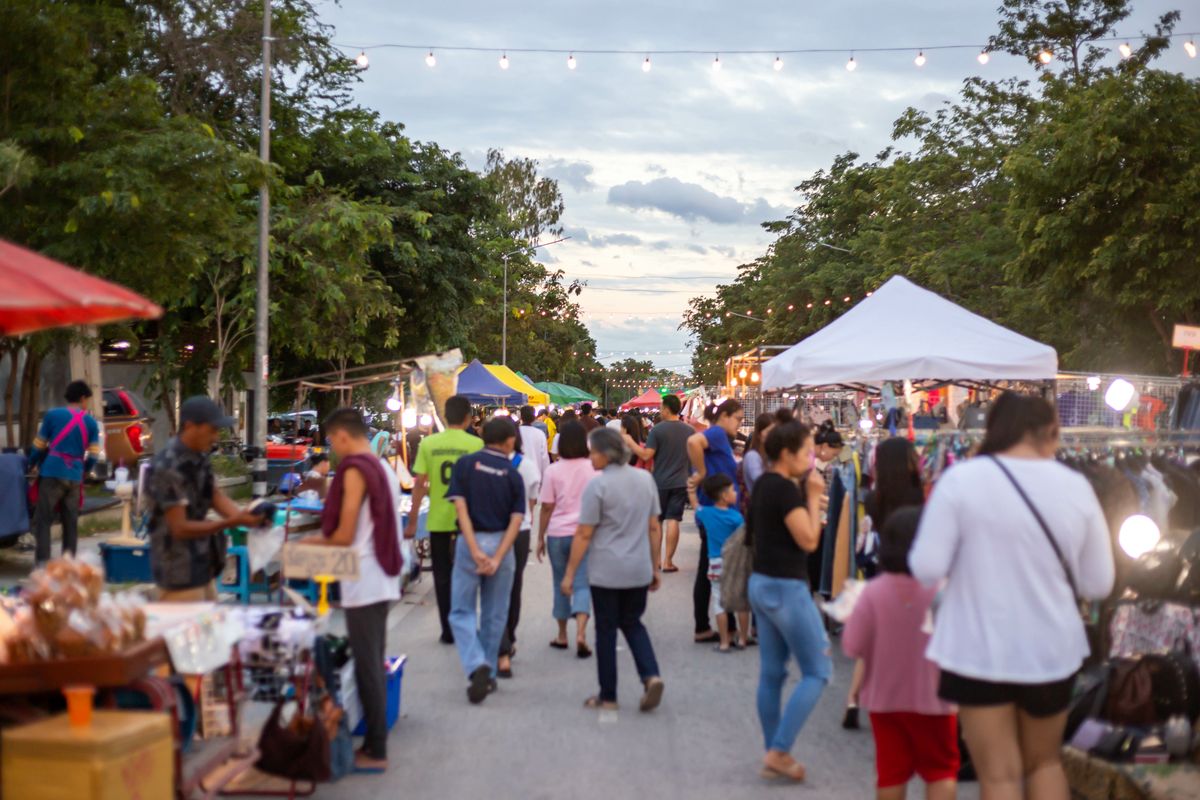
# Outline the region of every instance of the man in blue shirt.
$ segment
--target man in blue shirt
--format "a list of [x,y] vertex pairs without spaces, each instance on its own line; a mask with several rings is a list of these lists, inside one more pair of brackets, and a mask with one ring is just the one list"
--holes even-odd
[[[715,501],[699,487],[708,474],[724,474],[730,478],[736,491],[740,491],[737,475],[737,464],[732,447],[733,438],[737,435],[744,418],[742,407],[737,400],[729,399],[716,408],[714,424],[703,432],[695,434],[688,440],[688,453],[694,471],[688,482],[689,490],[696,491],[700,506],[713,506]],[[720,637],[712,629],[709,616],[711,597],[711,586],[708,579],[709,565],[707,535],[705,526],[697,520],[701,540],[699,564],[693,594],[696,643],[715,641]]]
[[68,385],[65,394],[66,406],[53,409],[45,414],[37,436],[34,440],[30,466],[38,468],[38,497],[35,515],[34,531],[36,542],[35,564],[42,565],[51,558],[50,529],[57,516],[62,526],[62,553],[72,555],[76,553],[82,480],[95,464],[100,452],[100,431],[96,421],[83,407],[93,393],[84,381],[74,381]]
[[473,704],[481,703],[496,687],[495,679],[500,646],[507,622],[511,589],[515,572],[515,559],[512,551],[526,508],[524,481],[510,460],[519,433],[510,418],[496,417],[483,426],[484,450],[460,457],[454,465],[446,497],[455,504],[460,535],[457,542],[452,580],[450,622],[464,671],[469,678],[468,699]]

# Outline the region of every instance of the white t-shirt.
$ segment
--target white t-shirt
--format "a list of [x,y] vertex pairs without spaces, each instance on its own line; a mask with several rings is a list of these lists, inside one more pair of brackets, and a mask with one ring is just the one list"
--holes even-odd
[[[988,458],[976,458],[950,468],[939,480],[926,507],[909,560],[913,576],[929,586],[947,579],[935,617],[935,630],[926,655],[944,669],[977,680],[1026,684],[1059,681],[1077,672],[1089,649],[1080,615],[1062,567],[1037,520],[999,467]],[[1048,525],[1071,570],[1079,592],[1087,599],[1101,599],[1111,592],[1115,575],[1108,525],[1092,487],[1083,476],[1054,461],[1000,457]]]
[[523,456],[517,470],[524,484],[527,508],[521,523],[519,530],[523,531],[532,530],[534,519],[534,512],[527,506],[536,501],[540,492],[541,474],[533,460],[527,456]]
[[522,449],[524,457],[531,459],[537,467],[540,474],[544,474],[550,464],[549,451],[546,433],[533,426],[521,425],[519,429],[522,442]]
[[[350,546],[358,552],[360,577],[357,581],[344,580],[340,582],[341,604],[343,608],[355,608],[387,601],[397,601],[401,598],[400,585],[400,576],[387,576],[376,559],[374,543],[374,528],[368,500],[365,497],[359,515],[354,543]],[[399,516],[400,499],[399,480],[393,469],[384,461],[379,460],[388,476],[388,483],[392,496],[392,505],[396,515],[396,529],[398,541],[402,533],[403,527]]]

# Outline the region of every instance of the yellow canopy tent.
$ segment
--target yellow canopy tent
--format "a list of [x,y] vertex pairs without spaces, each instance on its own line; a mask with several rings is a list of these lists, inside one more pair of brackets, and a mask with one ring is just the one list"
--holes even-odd
[[527,395],[529,405],[547,405],[551,402],[548,394],[532,385],[507,366],[494,364],[485,364],[484,367],[498,380],[510,388]]

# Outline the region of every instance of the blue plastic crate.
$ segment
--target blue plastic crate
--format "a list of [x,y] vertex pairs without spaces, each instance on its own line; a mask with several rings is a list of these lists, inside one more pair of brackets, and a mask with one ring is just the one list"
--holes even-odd
[[[404,667],[407,657],[403,655],[398,657],[387,659],[386,685],[387,687],[386,714],[387,727],[389,732],[399,718],[401,707],[401,695]],[[353,732],[353,736],[363,736],[366,732],[365,716],[359,723]]]
[[141,545],[128,545],[101,543],[100,547],[107,583],[147,583],[152,581],[152,577],[149,544]]

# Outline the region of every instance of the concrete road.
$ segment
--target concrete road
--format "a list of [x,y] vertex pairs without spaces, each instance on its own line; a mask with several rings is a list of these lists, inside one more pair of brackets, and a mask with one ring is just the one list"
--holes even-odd
[[[874,795],[873,745],[870,731],[846,732],[839,727],[852,664],[838,654],[834,678],[798,740],[794,754],[808,769],[809,779],[802,787],[771,784],[758,777],[762,738],[754,707],[758,665],[757,648],[730,656],[714,652],[711,645],[694,645],[691,595],[699,540],[689,521],[677,559],[682,571],[664,577],[664,587],[651,597],[646,619],[667,688],[662,708],[648,715],[636,711],[640,688],[631,658],[623,646],[619,655],[621,711],[609,720],[581,706],[597,689],[595,660],[547,647],[555,629],[551,616],[551,571],[533,558],[527,570],[515,679],[507,681],[481,706],[469,706],[455,647],[439,645],[436,606],[432,593],[399,607],[392,615],[388,652],[408,654],[401,716],[389,739],[390,772],[383,776],[354,775],[321,789],[318,796],[345,800],[473,798],[544,800],[613,800],[619,798],[776,798],[791,794],[817,798],[868,798]],[[432,577],[426,573],[418,593],[432,589]],[[974,784],[960,791],[960,797],[978,797]],[[922,787],[914,786],[910,796],[922,796]]]

